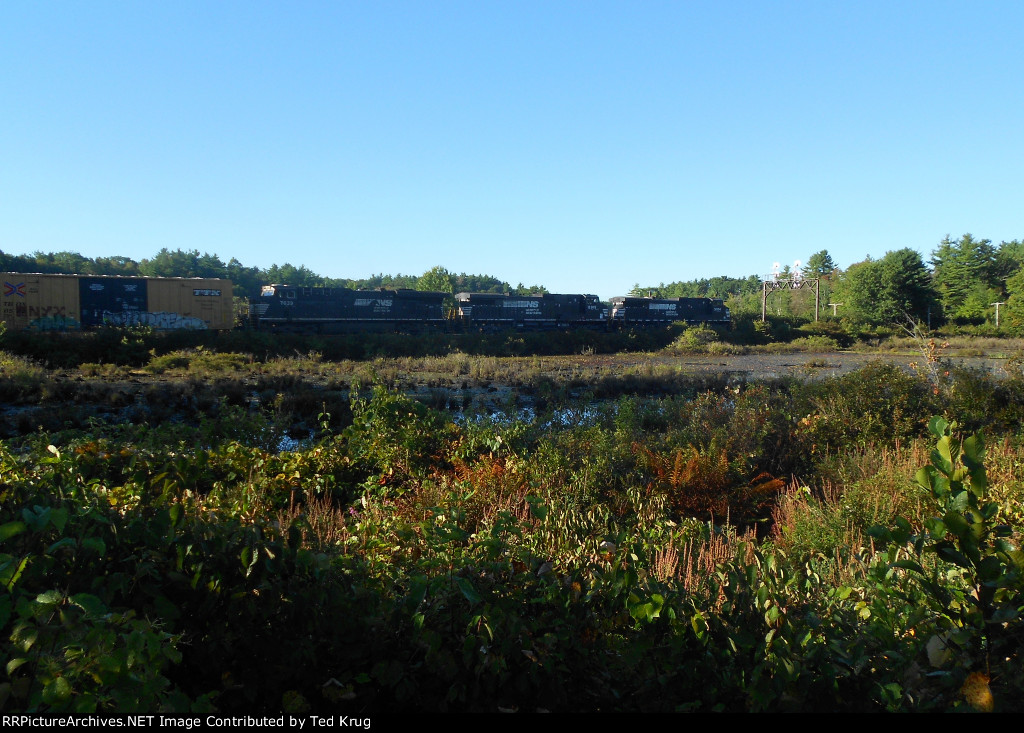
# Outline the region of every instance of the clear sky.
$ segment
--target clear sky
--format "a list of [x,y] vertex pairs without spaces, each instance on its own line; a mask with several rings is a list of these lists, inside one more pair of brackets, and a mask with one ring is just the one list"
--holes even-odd
[[422,272],[435,265],[607,298],[643,285],[721,275],[763,274],[826,247],[841,267],[906,246],[928,255],[944,235],[972,234],[998,241],[1024,238],[1024,2],[864,2],[600,1],[245,1],[48,2],[0,2],[0,249],[11,254],[69,250],[88,256],[152,257],[160,248],[198,250],[261,267],[288,262],[334,278]]

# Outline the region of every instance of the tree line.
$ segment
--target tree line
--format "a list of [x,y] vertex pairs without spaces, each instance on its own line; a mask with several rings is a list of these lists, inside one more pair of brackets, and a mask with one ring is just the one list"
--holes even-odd
[[257,297],[263,284],[275,283],[311,287],[366,289],[398,289],[402,288],[452,293],[473,292],[528,294],[549,292],[543,286],[518,284],[514,286],[494,276],[451,272],[438,265],[420,275],[392,275],[378,274],[362,279],[330,278],[316,273],[303,265],[297,267],[289,263],[264,269],[246,266],[233,257],[226,264],[219,256],[194,250],[170,250],[164,247],[152,258],[138,261],[122,256],[89,258],[73,252],[44,253],[38,251],[29,255],[14,255],[0,251],[0,271],[9,272],[106,276],[218,278],[232,280],[236,297]]
[[[879,259],[868,257],[844,270],[838,267],[826,248],[811,255],[800,269],[799,278],[818,278],[821,317],[834,317],[851,325],[882,326],[916,320],[933,325],[994,326],[999,303],[999,326],[1011,332],[1024,333],[1024,241],[1013,240],[994,245],[990,239],[978,239],[968,232],[956,240],[946,235],[933,251],[928,263],[917,250],[906,248],[887,252]],[[762,278],[754,274],[746,278],[719,277],[647,286],[635,285],[631,294],[659,297],[722,297],[734,313],[760,313],[762,305]],[[814,294],[810,288],[771,292],[767,300],[768,309],[773,315],[814,318]],[[797,273],[787,265],[778,274],[779,279],[792,279]]]

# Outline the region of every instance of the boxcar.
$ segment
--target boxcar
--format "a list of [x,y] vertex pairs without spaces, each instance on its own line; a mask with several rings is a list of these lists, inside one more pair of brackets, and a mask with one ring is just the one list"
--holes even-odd
[[363,291],[340,288],[303,287],[276,284],[263,286],[259,299],[251,304],[250,315],[253,324],[257,329],[296,331],[315,333],[335,333],[381,331],[415,332],[442,329],[448,324],[444,308],[445,293],[404,289]]
[[607,328],[605,310],[596,295],[582,294],[547,294],[524,296],[487,293],[463,293],[456,294],[457,314],[466,327],[487,330],[517,329],[522,330],[543,330],[581,328]]
[[725,325],[730,323],[730,312],[721,299],[707,298],[673,298],[659,299],[646,297],[618,296],[610,299],[611,309],[611,319],[614,324],[625,326],[647,326],[681,321],[691,324],[703,323]]
[[158,330],[196,329],[226,330],[233,327],[232,282],[222,279],[160,278],[48,274],[0,273],[3,285],[0,301],[0,319],[10,330],[67,331],[92,329],[107,326],[148,326]]

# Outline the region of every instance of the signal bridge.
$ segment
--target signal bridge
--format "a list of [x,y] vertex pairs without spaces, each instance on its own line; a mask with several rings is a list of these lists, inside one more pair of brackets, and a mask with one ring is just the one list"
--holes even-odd
[[786,290],[799,290],[804,289],[813,290],[815,298],[815,321],[819,320],[819,277],[805,278],[800,271],[796,269],[784,277],[777,270],[769,275],[765,275],[762,279],[762,322],[766,321],[766,306],[769,293]]

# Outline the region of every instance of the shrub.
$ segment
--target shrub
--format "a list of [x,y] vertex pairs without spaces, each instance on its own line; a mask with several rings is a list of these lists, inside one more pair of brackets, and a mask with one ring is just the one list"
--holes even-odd
[[155,374],[162,374],[170,370],[182,370],[197,376],[204,376],[235,372],[240,370],[251,360],[247,356],[235,353],[219,353],[208,351],[201,346],[194,350],[178,351],[160,356],[153,355],[145,370]]
[[667,348],[672,351],[693,352],[702,352],[711,344],[720,341],[721,337],[717,331],[702,324],[689,327]]
[[[935,677],[947,691],[958,691],[972,708],[988,711],[1001,707],[1014,710],[1024,689],[1019,673],[1024,645],[1024,554],[1016,541],[1013,528],[1002,522],[999,503],[989,500],[989,488],[984,459],[984,446],[980,435],[961,436],[956,423],[934,416],[927,427],[936,440],[930,464],[920,469],[916,477],[919,486],[931,497],[934,515],[925,521],[923,531],[915,532],[907,519],[897,518],[889,528],[875,527],[872,535],[890,546],[891,566],[909,571],[924,593],[935,619],[928,645],[928,665],[939,670]],[[898,559],[900,548],[909,548],[909,558]]]
[[927,418],[934,410],[928,383],[923,379],[905,371],[897,365],[879,361],[873,362],[854,372],[804,385],[797,390],[795,409],[804,414],[797,421],[798,438],[803,441],[809,453],[823,453],[839,449],[847,444],[874,441],[891,442],[920,435],[924,429]]
[[790,342],[794,347],[802,351],[819,352],[833,352],[839,350],[839,344],[836,339],[825,335],[811,335],[797,338]]
[[838,320],[820,320],[815,322],[806,323],[800,326],[796,331],[809,336],[824,336],[834,341],[841,348],[847,348],[852,344],[853,340],[851,336]]

